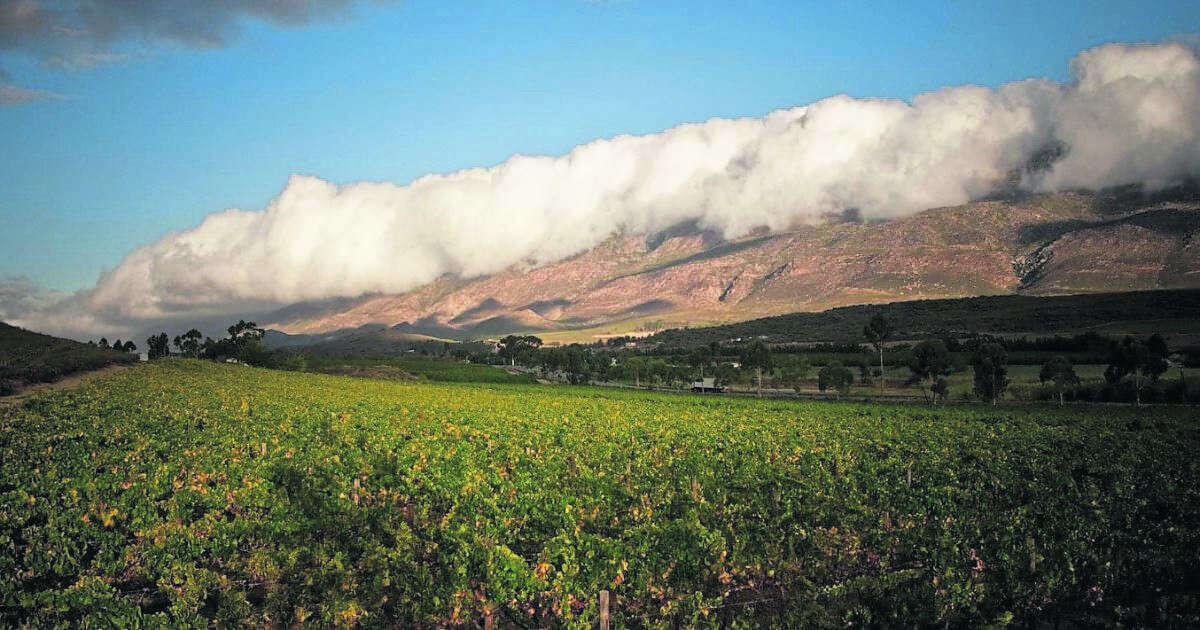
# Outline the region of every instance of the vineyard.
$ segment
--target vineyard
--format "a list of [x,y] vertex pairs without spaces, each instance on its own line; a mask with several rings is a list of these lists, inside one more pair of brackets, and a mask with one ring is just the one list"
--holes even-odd
[[1200,436],[1194,409],[925,407],[754,400],[535,385],[377,381],[169,359],[97,378],[81,389],[44,393],[0,409],[0,626],[223,626],[402,627],[475,626],[490,618],[496,627],[595,627],[599,591],[610,591],[614,627],[1032,626],[1068,620],[1073,625],[1193,626],[1200,623]]

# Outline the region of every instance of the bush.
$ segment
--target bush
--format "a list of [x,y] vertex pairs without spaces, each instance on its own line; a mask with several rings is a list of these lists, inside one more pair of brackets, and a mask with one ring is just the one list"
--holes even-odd
[[852,385],[854,381],[853,373],[841,364],[837,362],[833,362],[820,370],[818,374],[818,387],[820,391],[824,392],[828,389],[833,389],[842,394],[849,394]]
[[307,368],[307,361],[303,355],[297,353],[285,352],[281,351],[276,353],[276,357],[274,363],[276,369],[291,371],[305,371]]

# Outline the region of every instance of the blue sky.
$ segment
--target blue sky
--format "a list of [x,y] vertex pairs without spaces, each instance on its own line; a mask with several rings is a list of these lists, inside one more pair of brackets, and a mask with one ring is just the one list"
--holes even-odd
[[977,2],[833,3],[759,2],[575,1],[471,4],[411,0],[398,4],[370,4],[296,28],[248,21],[228,47],[199,49],[175,44],[139,45],[124,62],[76,71],[54,69],[20,50],[0,51],[0,67],[13,83],[67,96],[0,108],[0,275],[22,274],[51,289],[72,290],[93,285],[102,269],[114,267],[134,247],[196,223],[206,214],[229,207],[259,209],[281,190],[291,173],[312,174],[341,183],[366,180],[405,182],[423,174],[498,163],[514,153],[557,154],[592,138],[647,132],[715,116],[751,116],[837,94],[904,98],[949,84],[976,83],[990,86],[1032,76],[1066,79],[1068,59],[1083,48],[1110,41],[1155,41],[1200,30],[1200,3],[1190,2],[1095,2]]

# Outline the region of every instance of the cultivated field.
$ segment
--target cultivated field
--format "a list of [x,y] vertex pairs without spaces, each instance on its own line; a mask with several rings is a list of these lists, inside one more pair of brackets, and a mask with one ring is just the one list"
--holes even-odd
[[496,627],[594,625],[599,592],[611,591],[615,627],[778,624],[786,627],[1032,625],[1070,619],[1077,625],[1190,626],[1200,622],[1200,430],[1192,408],[923,407],[754,400],[535,385],[390,382],[264,370],[189,360],[163,360],[97,378],[78,390],[45,393],[0,411],[0,626],[73,624],[158,626],[425,626],[482,624],[489,615]]

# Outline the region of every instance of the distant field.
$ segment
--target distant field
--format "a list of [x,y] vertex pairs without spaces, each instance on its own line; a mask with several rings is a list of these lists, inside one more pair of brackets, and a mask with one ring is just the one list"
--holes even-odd
[[1200,339],[1200,309],[1192,317],[1177,319],[1154,319],[1131,322],[1118,322],[1099,325],[1095,326],[1090,329],[1098,333],[1113,336],[1120,336],[1128,334],[1138,336],[1143,336],[1155,333],[1161,333],[1177,337],[1186,337],[1192,341]]
[[256,626],[479,627],[490,614],[498,627],[595,626],[599,591],[611,591],[615,627],[826,627],[867,626],[982,627],[992,624],[1094,626],[1196,626],[1200,621],[1200,434],[1192,409],[942,407],[754,400],[574,387],[377,381],[169,359],[96,378],[80,389],[40,394],[0,412],[0,626]]
[[29,331],[0,322],[0,395],[11,394],[25,384],[51,382],[74,373],[101,368],[113,364],[125,364],[137,362],[139,358],[135,354],[104,349],[86,344]]
[[469,382],[507,384],[532,384],[536,379],[526,374],[512,374],[496,366],[464,363],[456,360],[408,355],[374,359],[351,358],[347,359],[313,359],[308,362],[311,370],[319,372],[326,372],[356,376],[372,376],[372,370],[382,366],[400,371],[389,374],[386,370],[377,372],[376,378],[397,378],[404,381],[403,374],[437,382]]

